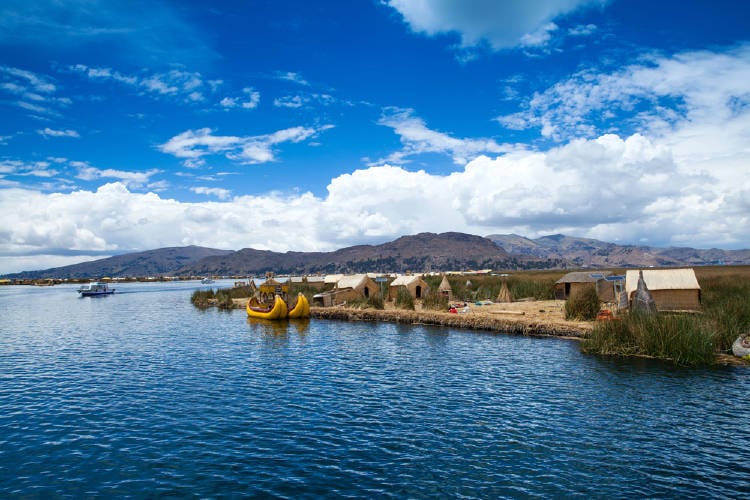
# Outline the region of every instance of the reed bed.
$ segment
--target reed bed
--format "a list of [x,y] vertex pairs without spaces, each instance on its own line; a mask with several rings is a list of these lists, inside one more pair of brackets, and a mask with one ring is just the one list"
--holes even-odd
[[668,360],[679,366],[703,366],[715,363],[716,355],[731,352],[731,344],[740,334],[750,332],[750,274],[741,269],[731,273],[731,268],[717,270],[705,269],[697,273],[701,287],[703,310],[697,314],[678,314],[660,313],[654,314],[632,313],[624,315],[618,320],[597,323],[589,337],[582,342],[581,349],[586,353],[621,356],[648,356]]

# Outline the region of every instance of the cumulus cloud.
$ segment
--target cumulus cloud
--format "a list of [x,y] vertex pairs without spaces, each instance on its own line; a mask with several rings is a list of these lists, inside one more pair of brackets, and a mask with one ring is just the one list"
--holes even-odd
[[424,153],[440,153],[452,156],[454,163],[462,165],[481,154],[490,153],[499,153],[509,151],[511,147],[498,144],[492,139],[484,138],[478,139],[456,138],[444,133],[429,129],[423,120],[414,115],[414,111],[410,109],[392,108],[385,109],[378,124],[392,128],[399,135],[404,148],[384,159],[375,162],[376,164],[389,163],[401,164],[407,162],[412,156]]
[[275,250],[330,250],[353,244],[383,242],[402,235],[426,231],[463,231],[475,234],[514,232],[532,237],[559,232],[616,241],[669,245],[750,247],[750,219],[747,215],[750,204],[750,171],[746,168],[727,178],[720,172],[696,166],[707,160],[678,157],[669,144],[637,134],[627,137],[608,134],[592,139],[578,139],[545,152],[518,150],[494,157],[480,156],[450,175],[437,175],[388,165],[359,169],[332,179],[323,198],[304,193],[233,197],[211,188],[194,188],[195,193],[217,196],[218,202],[190,203],[132,192],[121,182],[106,184],[96,191],[44,194],[26,189],[4,189],[0,198],[0,212],[7,215],[0,224],[0,253],[42,252],[50,248],[89,249],[104,251],[192,244],[232,249],[248,247]]
[[486,44],[494,50],[500,50],[524,45],[529,46],[539,45],[549,40],[550,33],[558,27],[550,22],[556,18],[581,8],[604,3],[600,0],[539,0],[531,2],[524,0],[482,0],[470,2],[459,0],[426,0],[418,2],[407,0],[389,0],[388,4],[399,12],[414,31],[432,36],[445,33],[456,33],[460,38],[460,48],[468,48]]
[[159,147],[162,152],[193,161],[190,166],[194,166],[194,160],[206,155],[222,154],[229,159],[249,164],[275,161],[274,146],[286,142],[297,143],[316,136],[321,132],[332,127],[327,125],[316,128],[300,127],[293,127],[265,135],[244,137],[232,136],[216,136],[211,129],[207,128],[186,131],[173,137]]

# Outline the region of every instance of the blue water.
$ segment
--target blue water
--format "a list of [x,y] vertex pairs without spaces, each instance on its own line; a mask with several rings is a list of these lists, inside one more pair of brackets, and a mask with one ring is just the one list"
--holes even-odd
[[685,497],[746,498],[750,493],[750,370],[741,368],[679,369],[657,362],[611,360],[581,355],[575,342],[416,326],[320,321],[275,324],[248,320],[244,311],[195,310],[188,299],[199,282],[119,285],[115,296],[78,298],[74,286],[0,288],[0,498],[172,497],[387,498],[594,497],[598,498]]

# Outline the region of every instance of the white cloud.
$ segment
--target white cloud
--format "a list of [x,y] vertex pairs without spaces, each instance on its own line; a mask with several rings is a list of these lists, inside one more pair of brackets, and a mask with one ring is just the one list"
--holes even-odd
[[[279,251],[294,250],[306,251],[329,250],[360,243],[375,243],[423,231],[462,231],[475,234],[514,232],[532,237],[558,232],[613,241],[668,245],[750,247],[750,169],[736,169],[730,177],[721,167],[726,150],[713,157],[694,157],[678,151],[685,145],[646,138],[637,134],[624,138],[614,135],[575,140],[546,152],[517,150],[494,158],[482,155],[450,175],[436,175],[387,165],[356,170],[332,179],[323,198],[307,193],[230,197],[228,192],[201,187],[193,188],[196,193],[218,196],[219,202],[187,203],[150,194],[132,193],[120,182],[107,184],[94,191],[46,194],[27,189],[3,189],[0,193],[0,252],[6,255],[47,251],[52,248],[108,250],[153,248],[191,244],[232,249],[249,247]],[[305,134],[284,131],[277,139],[298,139]]]
[[260,101],[260,93],[251,88],[243,88],[243,92],[248,96],[248,100],[241,103],[243,108],[248,109],[253,109],[257,107]]
[[110,80],[130,87],[137,91],[157,98],[162,97],[180,98],[186,102],[202,102],[206,100],[204,93],[212,93],[216,91],[221,82],[215,80],[205,81],[200,73],[184,71],[175,69],[165,72],[148,74],[141,76],[123,74],[111,68],[91,67],[81,64],[75,64],[67,68],[73,72],[82,74],[92,80],[106,81]]
[[46,161],[38,161],[27,163],[16,160],[0,160],[0,179],[6,176],[12,175],[21,176],[29,176],[46,178],[53,177],[59,173],[57,170],[50,169],[50,163]]
[[317,128],[297,127],[282,130],[266,135],[242,137],[234,136],[215,136],[210,128],[186,131],[173,137],[159,147],[162,152],[174,155],[179,158],[194,160],[206,155],[222,154],[229,159],[249,164],[270,162],[275,160],[274,146],[286,142],[297,143],[315,136],[321,132],[332,127],[330,126],[322,126]]
[[139,188],[148,184],[151,177],[161,172],[159,169],[152,169],[144,172],[134,171],[124,171],[112,169],[99,169],[91,166],[84,162],[71,162],[71,165],[78,168],[78,173],[75,178],[87,181],[91,181],[99,179],[117,179],[122,181],[125,186],[132,188]]
[[309,82],[304,79],[300,74],[293,72],[278,72],[276,75],[278,79],[295,83],[299,85],[306,86],[310,86]]
[[555,23],[549,22],[536,30],[521,37],[520,44],[525,47],[538,47],[546,45],[552,38],[552,34],[559,29]]
[[302,107],[305,102],[300,94],[293,96],[285,96],[278,98],[274,99],[274,106],[279,107],[294,108],[298,108]]
[[213,188],[207,187],[200,186],[196,187],[191,187],[190,190],[197,194],[202,194],[214,196],[222,200],[228,200],[231,196],[231,191],[226,189],[220,188]]
[[18,68],[0,65],[0,92],[11,95],[16,101],[9,101],[14,105],[37,114],[44,115],[44,118],[61,116],[60,110],[69,106],[72,102],[70,98],[57,96],[57,86],[48,78],[29,71]]
[[391,155],[387,158],[376,163],[381,164],[385,162],[392,163],[404,163],[412,156],[425,153],[440,153],[452,156],[454,163],[461,165],[482,154],[491,153],[498,153],[509,151],[511,147],[498,144],[492,139],[485,138],[475,139],[458,139],[447,134],[429,129],[421,118],[415,117],[412,109],[386,108],[378,124],[393,128],[395,133],[399,135],[404,146],[402,150]]
[[226,97],[221,100],[219,104],[226,109],[229,109],[237,107],[241,107],[244,109],[253,109],[257,108],[260,102],[261,96],[260,92],[257,91],[250,87],[247,87],[242,89],[244,96],[240,97]]
[[299,108],[313,104],[328,106],[338,102],[343,102],[346,104],[350,104],[343,101],[339,101],[329,94],[310,93],[310,94],[299,95],[301,94],[284,96],[274,99],[274,106],[278,107],[295,108]]
[[515,114],[498,117],[500,123],[511,129],[539,128],[543,136],[562,142],[577,137],[594,137],[603,132],[627,133],[631,130],[640,130],[659,135],[696,124],[716,125],[722,122],[722,127],[738,120],[744,122],[749,117],[750,95],[745,82],[750,81],[750,45],[745,44],[722,53],[706,51],[688,52],[669,57],[653,56],[638,64],[633,64],[613,73],[599,73],[591,69],[584,70],[542,92],[535,93],[525,104],[525,110]]
[[586,25],[578,25],[569,29],[567,33],[571,36],[588,36],[595,32],[598,27],[594,24],[588,24]]
[[389,0],[388,4],[399,12],[414,31],[432,36],[445,33],[457,33],[460,37],[460,48],[469,48],[487,44],[494,50],[506,49],[523,45],[538,45],[547,40],[552,27],[551,22],[559,16],[571,13],[581,8],[604,3],[600,0],[538,0],[534,1],[520,0],[480,0],[469,2],[458,0],[425,0],[417,2],[408,0]]
[[66,137],[79,138],[80,136],[78,132],[74,130],[69,129],[65,130],[56,130],[48,128],[45,128],[41,130],[37,130],[37,133],[43,136],[48,137]]

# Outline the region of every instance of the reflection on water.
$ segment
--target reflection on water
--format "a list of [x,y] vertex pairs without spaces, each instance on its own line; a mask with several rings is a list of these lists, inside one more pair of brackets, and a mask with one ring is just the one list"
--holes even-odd
[[750,452],[743,434],[750,409],[750,371],[741,368],[679,369],[651,360],[621,360],[583,356],[574,342],[405,325],[307,320],[271,321],[248,318],[244,311],[202,311],[189,305],[190,294],[199,284],[118,284],[118,293],[103,300],[78,300],[74,287],[0,287],[0,299],[5,311],[0,333],[0,498],[119,496],[125,497],[198,496],[407,498],[412,497],[747,497],[750,493]]
[[300,319],[293,319],[271,320],[249,317],[248,316],[247,321],[251,332],[280,337],[286,336],[288,333],[293,332],[299,334],[305,334],[310,327],[310,318]]

